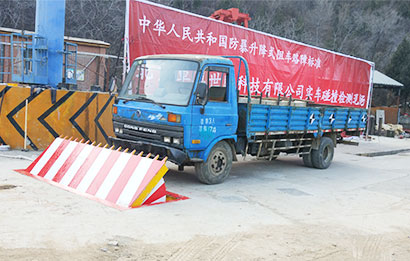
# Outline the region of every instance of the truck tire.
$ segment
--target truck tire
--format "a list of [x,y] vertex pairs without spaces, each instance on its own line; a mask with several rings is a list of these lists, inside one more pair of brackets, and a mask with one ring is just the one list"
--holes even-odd
[[232,165],[232,154],[231,147],[226,141],[221,141],[216,144],[212,149],[209,155],[207,161],[195,164],[196,175],[199,181],[206,184],[217,184],[221,183],[226,180],[229,175]]
[[315,150],[312,149],[311,154],[312,163],[315,168],[321,169],[325,169],[329,167],[333,158],[334,152],[334,144],[331,138],[327,137],[322,137],[320,141],[319,149]]
[[308,167],[312,168],[313,166],[312,161],[311,152],[308,154],[303,154],[302,156],[304,165],[307,167]]

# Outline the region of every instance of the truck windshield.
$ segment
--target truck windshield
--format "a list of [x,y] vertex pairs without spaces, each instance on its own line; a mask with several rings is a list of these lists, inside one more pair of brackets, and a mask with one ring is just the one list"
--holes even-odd
[[161,59],[149,59],[145,60],[135,60],[119,94],[119,98],[134,100],[141,100],[147,102],[153,102],[159,104],[184,105],[188,104],[198,69],[199,65],[197,62],[181,60]]

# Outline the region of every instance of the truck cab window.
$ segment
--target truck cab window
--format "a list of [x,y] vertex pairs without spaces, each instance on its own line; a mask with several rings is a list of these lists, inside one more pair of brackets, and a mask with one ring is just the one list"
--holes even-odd
[[141,101],[151,100],[157,103],[174,105],[187,106],[189,101],[191,92],[193,88],[198,68],[198,63],[192,61],[186,60],[158,59],[149,59],[145,60],[136,60],[133,65],[124,83],[125,88],[119,92],[119,97]]
[[224,67],[220,69],[222,70],[218,70],[218,68],[211,67],[211,68],[208,67],[204,72],[201,81],[202,83],[206,83],[208,87],[208,101],[225,102],[227,101],[227,90],[228,74]]

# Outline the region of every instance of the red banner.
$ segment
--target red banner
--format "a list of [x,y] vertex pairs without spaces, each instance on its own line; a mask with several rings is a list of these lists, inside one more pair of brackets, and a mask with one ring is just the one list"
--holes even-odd
[[[197,54],[220,55],[241,55],[248,61],[250,73],[250,91],[252,95],[276,97],[281,96],[291,96],[295,99],[309,100],[319,104],[364,108],[368,107],[372,75],[373,63],[360,59],[311,46],[239,26],[215,20],[153,3],[130,0],[126,38],[129,49],[129,57],[131,61],[140,56],[155,54]],[[246,94],[246,79],[243,74],[239,79],[238,86],[241,94]]]

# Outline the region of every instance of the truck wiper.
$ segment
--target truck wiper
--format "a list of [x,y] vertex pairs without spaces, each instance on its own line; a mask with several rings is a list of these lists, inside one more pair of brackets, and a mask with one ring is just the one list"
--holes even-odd
[[152,99],[148,98],[144,96],[138,96],[140,97],[130,98],[123,98],[124,100],[124,104],[125,104],[130,101],[136,101],[141,100],[148,101],[156,105],[157,105],[162,108],[165,109],[165,106],[159,103],[158,103]]

